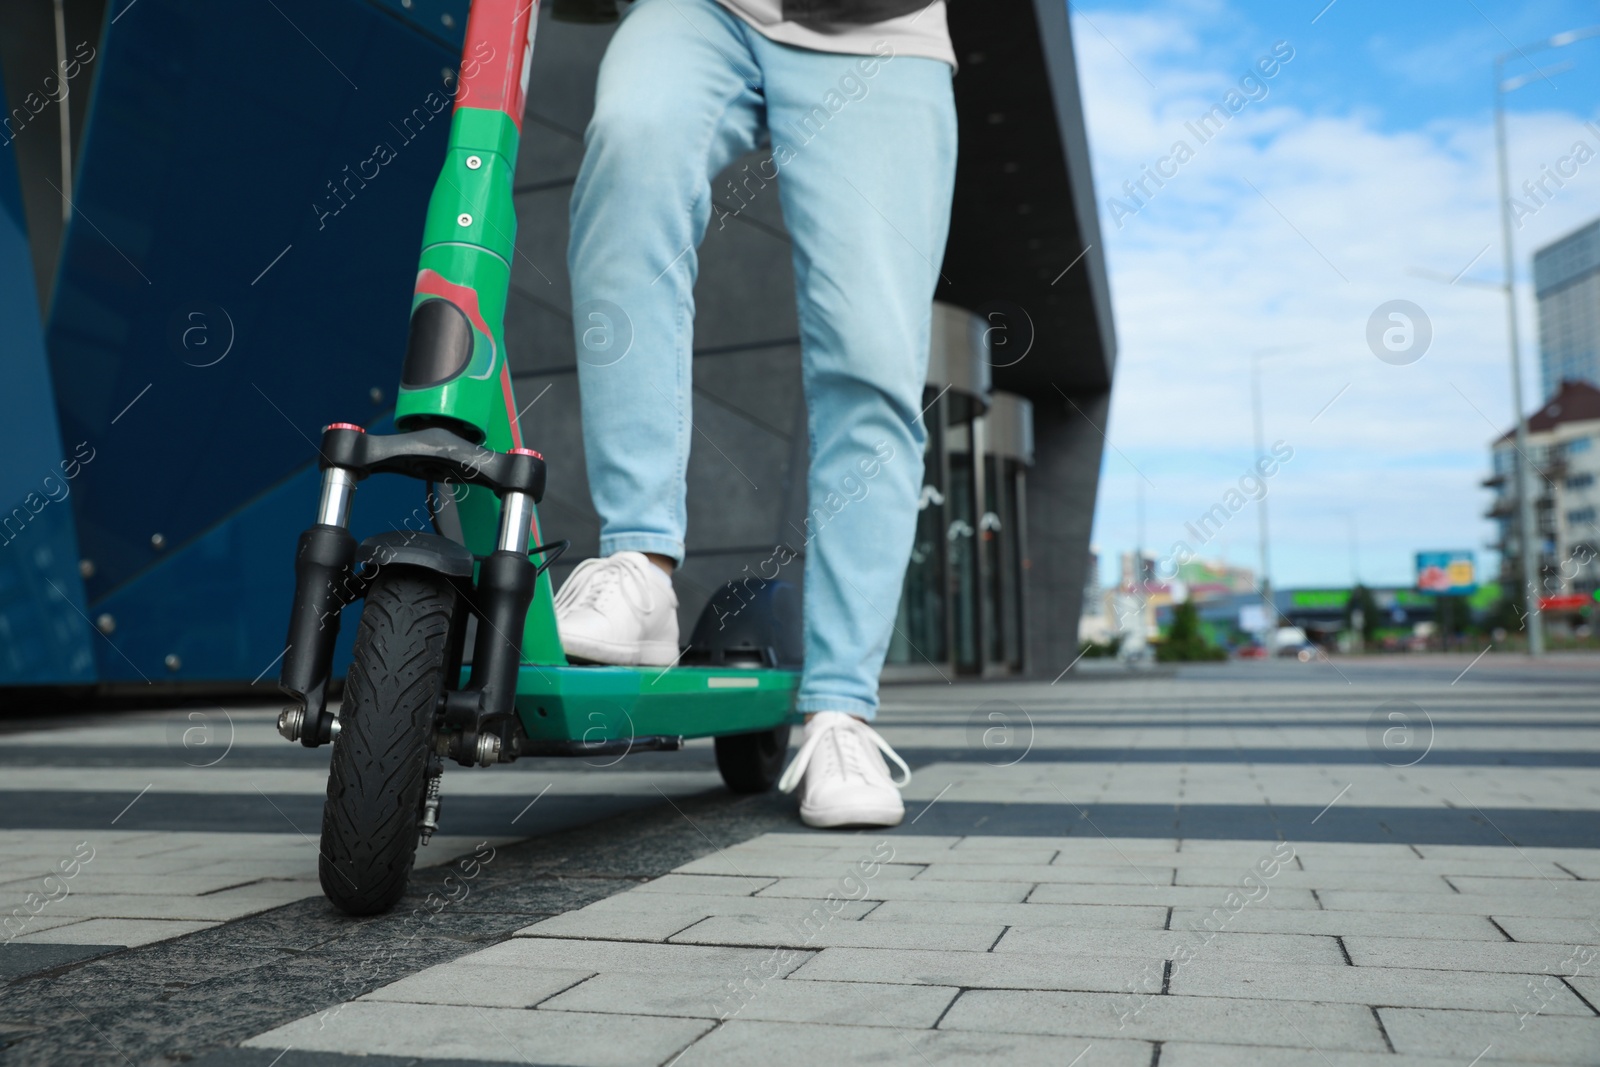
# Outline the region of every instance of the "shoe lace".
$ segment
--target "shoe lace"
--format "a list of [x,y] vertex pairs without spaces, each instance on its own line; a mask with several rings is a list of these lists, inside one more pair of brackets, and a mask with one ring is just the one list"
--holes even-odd
[[[621,590],[632,606],[644,615],[654,610],[655,600],[651,585],[653,578],[641,568],[653,565],[631,556],[618,555],[586,560],[573,571],[556,596],[555,605],[558,610],[564,612],[597,605],[615,590]],[[635,578],[632,587],[642,591],[643,603],[636,603],[627,586],[621,583],[621,576],[626,573]]]
[[819,731],[811,732],[780,780],[779,787],[782,792],[792,792],[803,779],[808,768],[815,759],[819,771],[825,776],[839,769],[838,773],[865,780],[867,776],[868,756],[874,749],[880,751],[896,764],[905,777],[897,781],[890,777],[891,784],[902,790],[911,780],[911,772],[907,764],[877,732],[864,722],[847,717]]

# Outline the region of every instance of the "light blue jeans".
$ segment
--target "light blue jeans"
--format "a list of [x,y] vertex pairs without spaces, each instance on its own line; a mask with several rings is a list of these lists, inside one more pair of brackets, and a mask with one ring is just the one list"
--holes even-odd
[[[929,346],[930,308],[948,229],[957,148],[951,69],[939,60],[894,55],[886,44],[874,56],[825,53],[773,43],[711,0],[639,0],[622,21],[600,66],[594,114],[572,200],[569,257],[588,477],[601,523],[600,553],[634,550],[683,559],[686,528],[686,470],[691,441],[692,334],[698,247],[716,213],[711,180],[734,159],[761,146],[772,152],[741,178],[749,197],[774,178],[793,248],[810,449],[809,519],[789,544],[805,553],[805,661],[798,711],[842,711],[871,718],[911,546],[923,473],[922,398]],[[780,548],[760,576],[771,579],[793,556]]]

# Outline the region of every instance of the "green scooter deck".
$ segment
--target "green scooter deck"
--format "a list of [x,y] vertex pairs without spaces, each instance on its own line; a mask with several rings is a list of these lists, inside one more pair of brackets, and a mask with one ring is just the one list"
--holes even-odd
[[773,729],[791,719],[800,675],[792,670],[686,667],[542,666],[524,663],[519,672],[516,707],[527,735],[534,740],[571,740],[596,741],[655,735],[716,736]]

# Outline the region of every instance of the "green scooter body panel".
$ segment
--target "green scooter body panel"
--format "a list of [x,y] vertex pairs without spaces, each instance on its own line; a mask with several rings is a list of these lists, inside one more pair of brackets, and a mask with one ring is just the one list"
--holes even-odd
[[593,666],[541,667],[525,664],[520,670],[516,708],[529,737],[538,740],[598,740],[656,735],[713,736],[768,730],[792,720],[799,673],[785,670],[685,667],[627,667]]

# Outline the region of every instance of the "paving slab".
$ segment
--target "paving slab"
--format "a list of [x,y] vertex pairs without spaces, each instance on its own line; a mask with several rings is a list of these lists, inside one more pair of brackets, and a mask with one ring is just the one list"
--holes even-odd
[[1584,958],[1591,973],[1600,963],[1600,948],[1576,955],[1571,946],[1500,941],[1450,941],[1352,936],[1344,938],[1344,946],[1356,966],[1425,968],[1430,969],[1566,975],[1580,969]]
[[[1413,912],[1383,912],[1258,909],[1247,907],[1230,916],[1222,928],[1229,932],[1290,933],[1340,936],[1363,935],[1396,938],[1497,941],[1505,941],[1505,935],[1484,915],[1444,915]],[[1175,929],[1185,929],[1202,924],[1214,914],[1211,909],[1173,908],[1170,926]]]
[[[97,868],[91,864],[66,883],[73,895],[111,894],[126,895],[197,895],[207,894],[253,882],[259,878],[244,877],[228,872],[209,872],[193,869],[163,873],[136,873],[104,865]],[[29,878],[0,884],[0,905],[36,888],[36,879]]]
[[1149,1067],[1154,1046],[1138,1041],[956,1032],[733,1020],[695,1044],[677,1063],[682,1067],[816,1067],[820,1063],[872,1064],[876,1067],[938,1067],[990,1062],[1016,1067],[1067,1067],[1075,1062],[1096,1067]]
[[1022,902],[1033,889],[1033,883],[1016,883],[973,881],[863,880],[864,888],[849,886],[842,889],[837,879],[797,878],[783,878],[762,889],[757,895],[764,897],[797,897],[821,899],[829,892],[850,893],[859,899],[884,900],[960,902],[968,901]]
[[947,864],[940,862],[931,863],[917,875],[917,881],[985,881],[1122,885],[1167,885],[1172,883],[1175,869],[1171,866],[1153,866],[1119,861],[1097,865],[1075,864],[1053,865],[989,864]]
[[1600,881],[1581,881],[1561,876],[1535,877],[1524,875],[1516,877],[1486,877],[1475,875],[1454,875],[1450,877],[1450,884],[1463,895],[1482,895],[1498,897],[1528,894],[1554,897],[1563,901],[1588,906],[1595,910],[1600,909]]
[[698,923],[712,913],[712,909],[669,907],[620,911],[593,911],[583,909],[549,918],[516,931],[517,937],[542,937],[592,939],[619,941],[663,942],[671,935]]
[[[1049,883],[1039,885],[1026,898],[1029,902],[1064,904],[1109,904],[1152,905],[1211,909],[1225,906],[1231,891],[1227,887],[1132,884],[1120,886]],[[1280,908],[1284,909],[1321,910],[1318,900],[1309,889],[1276,889],[1258,901],[1249,904],[1241,910]]]
[[1012,926],[992,948],[995,953],[1014,952],[1071,955],[1102,955],[1108,953],[1140,957],[1155,953],[1166,959],[1181,959],[1183,948],[1218,960],[1321,964],[1333,966],[1344,964],[1344,955],[1335,937],[1298,934],[1242,933],[1229,931],[1202,936],[1183,929],[1168,931],[1108,930],[1083,931],[1051,927]]
[[1501,1061],[1485,1059],[1478,1065],[1470,1065],[1458,1058],[1423,1055],[1397,1055],[1384,1052],[1349,1052],[1332,1049],[1324,1050],[1305,1048],[1276,1047],[1265,1053],[1233,1044],[1204,1044],[1184,1041],[1165,1044],[1162,1049],[1160,1067],[1240,1067],[1245,1064],[1269,1064],[1273,1067],[1488,1067]]
[[27,933],[17,938],[15,943],[94,945],[114,944],[126,947],[136,947],[192,933],[220,925],[216,922],[184,920],[106,918],[102,919],[88,919],[68,925]]
[[1174,884],[1194,886],[1239,887],[1247,875],[1253,878],[1251,885],[1264,884],[1273,892],[1283,888],[1314,889],[1320,890],[1343,889],[1416,893],[1454,893],[1444,873],[1401,873],[1392,868],[1386,871],[1353,869],[1347,870],[1300,870],[1293,868],[1281,869],[1269,877],[1263,877],[1250,867],[1190,867],[1178,866]]
[[177,919],[214,922],[234,919],[268,910],[293,901],[321,895],[320,887],[314,883],[282,883],[266,885],[258,883],[205,896],[166,896],[155,894],[121,895],[115,894],[71,895],[50,906],[53,915],[129,919]]
[[1515,940],[1592,946],[1600,944],[1600,916],[1566,917],[1528,916],[1495,911],[1487,913]]
[[[665,975],[712,975],[734,980],[749,970],[767,967],[775,952],[763,949],[518,937],[461,957],[460,963],[523,968],[583,969],[598,972],[643,973]],[[799,967],[811,957],[809,952],[785,950],[780,963],[761,973],[781,976]]]
[[647,893],[684,894],[700,896],[711,895],[748,896],[774,884],[778,879],[771,878],[700,874],[694,875],[671,873],[639,886],[634,892]]
[[672,935],[668,940],[674,944],[781,946],[814,948],[845,947],[900,949],[944,949],[984,952],[996,947],[1007,927],[999,923],[957,924],[938,922],[904,923],[870,923],[833,920],[822,905],[812,915],[790,920],[753,916],[711,916]]
[[378,1001],[402,1003],[467,1005],[508,1008],[530,1008],[592,977],[593,971],[556,968],[529,969],[478,965],[456,961],[429,968],[363,995],[358,1001]]
[[1107,992],[1121,990],[1147,967],[1160,976],[1164,960],[1161,951],[1119,954],[1114,948],[1072,956],[1058,954],[826,948],[793,973],[790,980],[855,981],[882,983],[923,984],[978,988],[1052,989]]
[[1547,918],[1552,917],[1586,918],[1600,913],[1600,899],[1594,905],[1586,901],[1569,899],[1547,891],[1536,892],[1531,887],[1524,891],[1501,893],[1433,893],[1369,892],[1354,890],[1330,890],[1317,892],[1322,904],[1327,910],[1384,911],[1410,911],[1432,914],[1525,915]]
[[1501,1011],[1423,1010],[1384,1006],[1378,1010],[1397,1052],[1416,1055],[1451,1056],[1464,1063],[1487,1051],[1484,1062],[1530,1062],[1576,1064],[1600,1063],[1600,1018],[1543,1014],[1522,1018],[1518,1012]]
[[1125,995],[1039,991],[970,989],[963,992],[940,1023],[940,1029],[1131,1038],[1165,1042],[1177,1040],[1226,1043],[1234,1045],[1293,1046],[1309,1041],[1321,1049],[1388,1051],[1372,1012],[1366,1006],[1309,1002],[1288,1006],[1265,1001],[1191,996],[1154,996],[1141,1001]]
[[790,853],[762,852],[758,853],[723,850],[678,870],[677,874],[752,877],[820,877],[869,876],[875,879],[911,879],[923,873],[923,865],[904,862],[878,862],[870,851],[854,854],[822,853],[818,850]]
[[943,902],[904,900],[890,900],[877,903],[865,916],[863,922],[973,923],[996,922],[1009,926],[1056,927],[1075,929],[1099,929],[1160,930],[1166,927],[1169,909],[1158,906],[1098,905],[1065,905],[1030,903],[981,902]]
[[931,1028],[958,994],[956,988],[844,982],[747,981],[734,991],[723,978],[688,977],[668,985],[654,977],[612,973],[596,976],[540,1004],[541,1010],[563,1010],[719,1019],[762,1020],[925,1030]]
[[[1524,998],[1526,978],[1520,975],[1469,971],[1450,972],[1410,968],[1338,967],[1253,962],[1240,964],[1201,955],[1173,975],[1170,988],[1173,995],[1198,995],[1290,1001],[1321,1001],[1379,1005],[1497,1011]],[[1545,1010],[1549,1014],[1592,1016],[1590,1009],[1565,988],[1553,994]]]
[[585,1013],[532,1011],[490,1007],[408,1004],[361,1001],[345,1005],[337,1014],[311,1016],[252,1038],[245,1045],[256,1048],[309,1050],[386,1055],[413,1055],[425,1051],[428,1059],[460,1059],[520,1063],[555,1063],[584,1067],[635,1067],[639,1064],[666,1062],[713,1026],[707,1020]]

